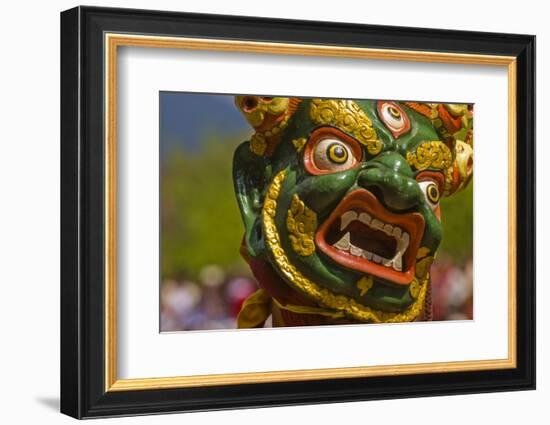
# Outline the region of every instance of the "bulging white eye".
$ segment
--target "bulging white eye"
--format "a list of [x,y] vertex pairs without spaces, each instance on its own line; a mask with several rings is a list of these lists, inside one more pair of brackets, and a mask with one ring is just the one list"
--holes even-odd
[[344,171],[357,165],[363,159],[363,150],[361,145],[356,139],[334,127],[324,126],[316,129],[311,133],[305,147],[303,159],[305,168],[311,175],[318,175],[334,173]]
[[418,184],[422,191],[425,197],[426,201],[433,210],[439,205],[439,201],[441,196],[438,184],[431,180],[419,181]]
[[378,111],[380,118],[392,133],[394,137],[398,137],[406,132],[410,129],[410,123],[408,118],[406,114],[396,103],[392,102],[382,102],[384,101],[378,103]]
[[356,164],[353,152],[349,146],[344,142],[336,138],[325,138],[318,142],[314,149],[313,156],[314,162],[316,167],[321,170],[341,171],[349,168]]

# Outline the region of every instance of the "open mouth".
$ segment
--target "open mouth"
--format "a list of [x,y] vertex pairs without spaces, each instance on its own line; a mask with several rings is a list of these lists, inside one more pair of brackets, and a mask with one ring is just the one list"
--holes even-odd
[[425,222],[421,214],[416,212],[399,214],[388,211],[369,190],[359,189],[348,194],[340,203],[329,217],[321,226],[316,235],[316,243],[319,249],[335,261],[343,266],[391,281],[400,284],[409,284],[414,276],[416,256],[424,230]]

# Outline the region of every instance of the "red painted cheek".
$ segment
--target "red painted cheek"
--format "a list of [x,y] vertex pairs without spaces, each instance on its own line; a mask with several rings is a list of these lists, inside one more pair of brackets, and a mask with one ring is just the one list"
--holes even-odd
[[439,221],[441,221],[440,206],[437,206],[434,210],[434,212]]

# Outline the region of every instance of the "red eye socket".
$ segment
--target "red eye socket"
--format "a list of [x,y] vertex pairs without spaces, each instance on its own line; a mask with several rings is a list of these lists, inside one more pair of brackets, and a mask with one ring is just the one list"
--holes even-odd
[[332,127],[322,127],[315,130],[311,135],[305,149],[304,156],[304,162],[306,170],[314,175],[327,174],[343,171],[354,167],[362,160],[362,149],[359,143],[355,139]]
[[391,132],[395,139],[410,130],[410,122],[407,115],[397,103],[385,101],[378,101],[377,106],[378,114],[380,118]]
[[426,203],[431,207],[439,218],[439,202],[443,193],[444,187],[444,177],[441,172],[425,171],[417,175],[416,179],[421,190],[424,195]]
[[416,177],[417,182],[429,181],[427,180],[432,181],[436,183],[440,192],[443,193],[444,188],[445,180],[443,173],[435,171],[421,171]]

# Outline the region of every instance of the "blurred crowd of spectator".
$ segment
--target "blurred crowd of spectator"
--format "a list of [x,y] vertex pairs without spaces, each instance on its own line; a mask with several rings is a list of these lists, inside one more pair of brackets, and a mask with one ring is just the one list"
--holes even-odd
[[473,319],[473,265],[471,259],[467,261],[462,268],[454,264],[449,257],[439,256],[431,267],[432,289],[433,315],[433,320],[468,320]]
[[[231,329],[236,327],[236,318],[244,300],[256,290],[256,283],[252,278],[244,276],[228,276],[220,266],[211,265],[203,268],[197,281],[186,280],[178,282],[172,280],[164,281],[161,287],[161,332],[191,330]],[[467,320],[473,318],[473,287],[472,262],[468,261],[464,267],[455,266],[448,258],[441,257],[433,264],[431,272],[432,280],[433,320]]]
[[236,318],[244,300],[257,289],[255,281],[249,277],[241,276],[228,276],[221,267],[214,265],[208,265],[201,270],[198,281],[185,280],[180,282],[169,280],[162,283],[160,296],[161,308],[161,332],[189,330],[228,329],[236,328]]

